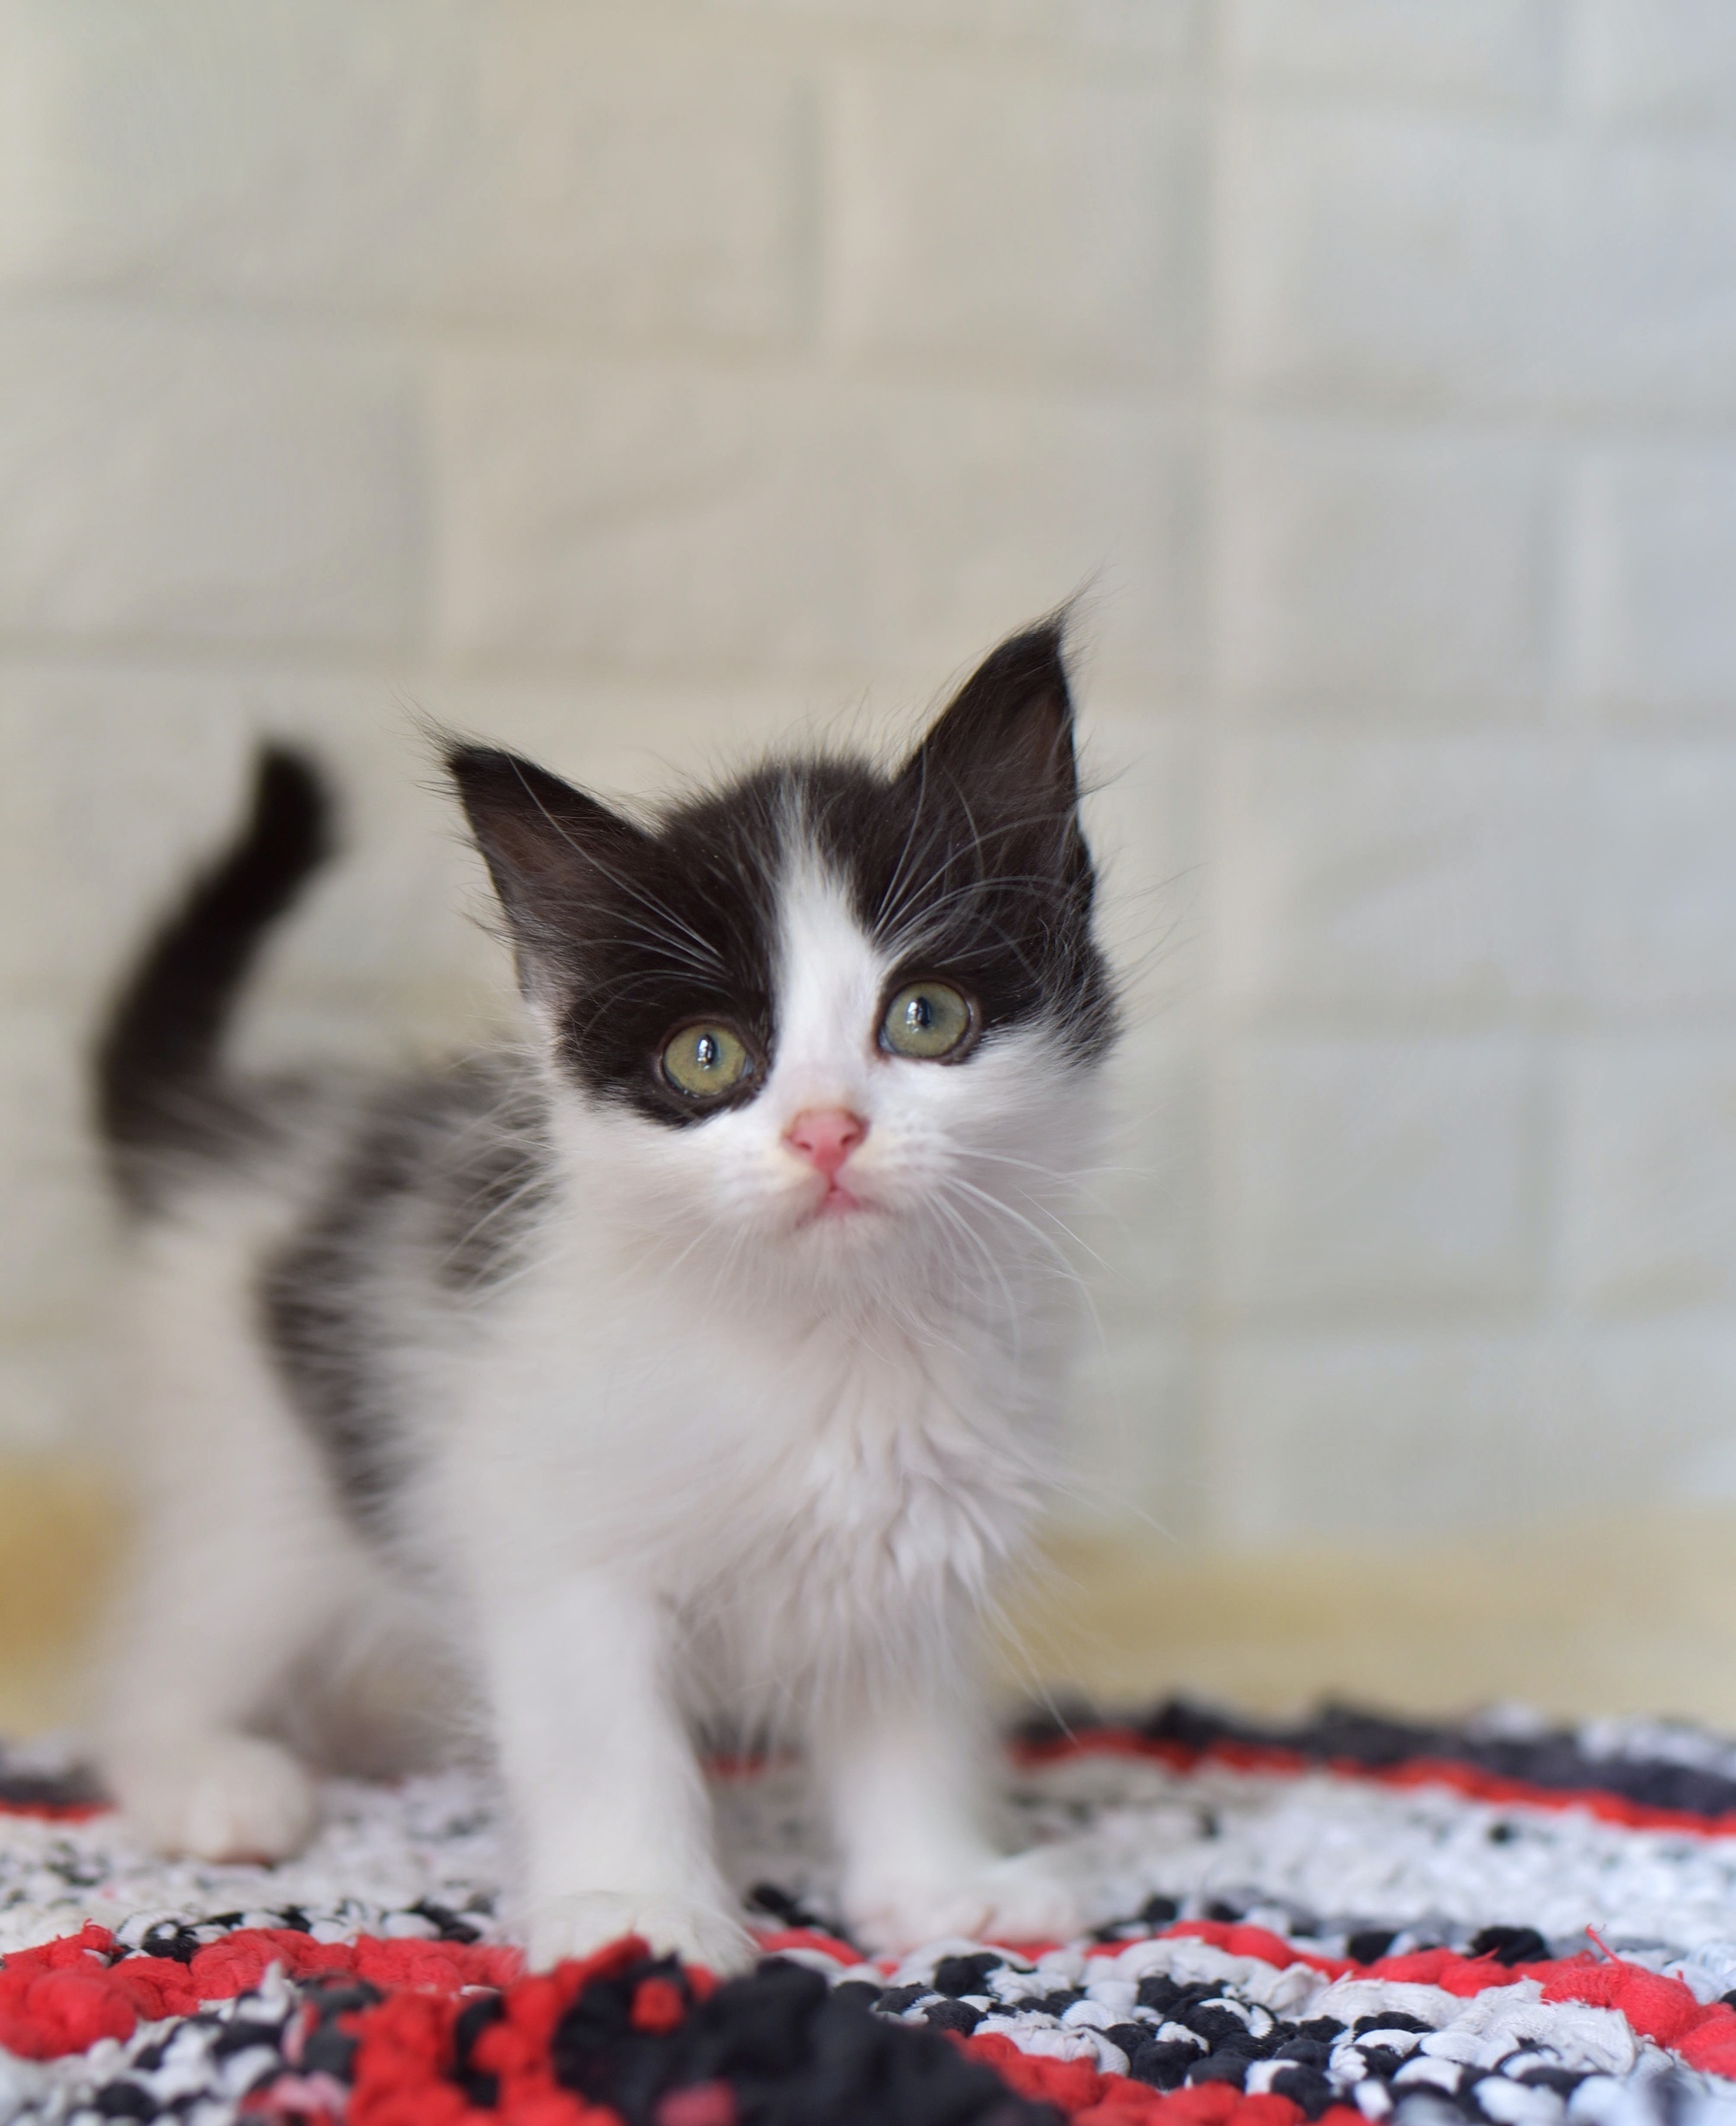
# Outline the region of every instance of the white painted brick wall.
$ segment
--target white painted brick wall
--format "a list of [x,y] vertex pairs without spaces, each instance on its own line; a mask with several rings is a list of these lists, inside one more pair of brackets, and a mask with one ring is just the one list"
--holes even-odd
[[1548,97],[1553,84],[1554,11],[1545,0],[1460,0],[1446,8],[1430,0],[1235,0],[1226,13],[1229,62],[1243,80],[1422,97],[1437,104],[1454,97],[1533,105]]
[[714,373],[690,363],[598,367],[540,352],[455,356],[438,370],[433,427],[439,515],[435,595],[441,647],[462,659],[572,658],[696,673],[760,669],[850,673],[881,665],[933,677],[959,660],[958,644],[994,636],[1008,607],[1043,611],[1082,583],[1106,553],[1145,592],[1113,634],[1116,661],[1147,674],[1189,670],[1198,662],[1189,576],[1196,487],[1191,453],[1165,414],[1144,404],[823,378],[800,372]]
[[1666,125],[1727,123],[1736,116],[1736,19],[1721,0],[1587,0],[1577,16],[1576,75],[1585,105],[1603,117]]
[[1591,1308],[1643,1315],[1661,1304],[1727,1306],[1736,1296],[1736,1220],[1729,1212],[1736,1195],[1736,1047],[1727,1036],[1691,1044],[1641,1035],[1584,1043],[1571,1059],[1564,1079],[1562,1274],[1565,1290]]
[[1329,1318],[1409,1307],[1423,1312],[1521,1305],[1535,1298],[1541,1273],[1539,1074],[1527,1047],[1505,1038],[1363,1039],[1288,1035],[1245,1038],[1224,1059],[1220,1121],[1225,1147],[1217,1219],[1220,1287],[1236,1314],[1259,1320],[1317,1312]]
[[504,998],[475,875],[429,782],[418,715],[500,737],[607,786],[637,788],[785,732],[909,730],[946,679],[1006,629],[1087,586],[1083,693],[1110,929],[1131,975],[1116,1140],[1090,1225],[1101,1330],[1081,1382],[1083,1512],[1132,1507],[1182,1537],[1235,1541],[1438,1529],[1736,1486],[1736,17],[1724,0],[0,0],[0,1443],[75,1438],[91,1388],[110,1237],[83,1123],[82,1043],[131,934],[231,812],[255,732],[300,734],[330,757],[347,789],[349,853],[279,945],[242,1035],[250,1053],[391,1053],[477,1032]]
[[1228,691],[1279,705],[1300,699],[1431,702],[1456,699],[1497,714],[1537,689],[1540,679],[1545,522],[1543,469],[1538,450],[1526,440],[1492,439],[1409,426],[1248,422],[1225,453],[1219,497],[1219,668]]
[[1226,1354],[1207,1446],[1206,1482],[1223,1534],[1241,1542],[1367,1539],[1372,1526],[1385,1528],[1389,1541],[1423,1542],[1468,1528],[1612,1510],[1643,1500],[1727,1488],[1732,1478],[1729,1412],[1736,1390],[1736,1339],[1693,1325],[1662,1338],[1653,1330],[1589,1331],[1568,1341],[1544,1334],[1421,1327],[1384,1336],[1246,1337]]
[[1607,742],[1590,761],[1583,804],[1584,869],[1581,992],[1587,1005],[1625,1013],[1678,1013],[1688,1032],[1696,1016],[1736,1005],[1736,839],[1730,831],[1736,805],[1736,748],[1696,737],[1672,742]]
[[243,325],[43,307],[0,321],[0,626],[19,635],[403,648],[415,621],[418,458],[412,378],[403,360],[373,347],[336,347]]
[[1586,451],[1576,469],[1569,514],[1567,680],[1572,689],[1589,703],[1633,711],[1701,709],[1715,716],[1728,701],[1736,648],[1736,451],[1721,439],[1655,443]]
[[1518,1005],[1542,1006],[1567,994],[1574,981],[1569,874],[1577,797],[1557,744],[1524,730],[1417,735],[1286,729],[1248,736],[1224,751],[1215,969],[1223,991],[1241,1009],[1330,1014],[1340,1019],[1396,1012],[1498,1016]]
[[1253,94],[1230,127],[1226,153],[1231,253],[1224,261],[1234,374],[1249,381],[1318,395],[1323,402],[1519,407],[1541,416],[1567,406],[1645,417],[1666,409],[1727,413],[1736,402],[1736,145],[1725,134],[1638,136],[1501,117],[1321,102],[1298,108],[1271,94]]
[[1139,86],[1056,83],[1051,70],[987,65],[978,57],[912,80],[907,66],[855,73],[842,84],[834,111],[836,332],[847,347],[934,364],[969,363],[980,373],[1038,369],[1072,378],[1174,376],[1189,369],[1199,337],[1204,131],[1186,96]]

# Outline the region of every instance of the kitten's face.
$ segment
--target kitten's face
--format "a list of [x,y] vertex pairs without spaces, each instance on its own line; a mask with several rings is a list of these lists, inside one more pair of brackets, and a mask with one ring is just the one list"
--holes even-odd
[[1042,1228],[1031,1216],[1065,1184],[1083,1073],[1102,1054],[1113,1028],[1109,985],[1090,934],[1091,869],[1078,824],[1070,702],[1055,630],[1010,641],[975,675],[897,776],[837,760],[769,766],[719,793],[676,806],[648,830],[511,756],[463,749],[451,764],[517,938],[524,983],[546,1032],[556,1073],[576,1094],[571,1120],[613,1206],[671,1255],[802,1289],[863,1275],[908,1283],[950,1271],[979,1283]]

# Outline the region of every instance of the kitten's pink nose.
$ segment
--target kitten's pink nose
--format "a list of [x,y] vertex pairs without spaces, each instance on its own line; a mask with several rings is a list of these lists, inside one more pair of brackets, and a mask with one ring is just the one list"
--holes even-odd
[[785,1133],[788,1143],[808,1159],[816,1169],[829,1178],[835,1175],[868,1134],[868,1124],[854,1113],[841,1108],[812,1108],[797,1114]]

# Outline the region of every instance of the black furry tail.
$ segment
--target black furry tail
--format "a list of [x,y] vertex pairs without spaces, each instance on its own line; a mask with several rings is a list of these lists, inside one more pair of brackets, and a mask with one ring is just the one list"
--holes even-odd
[[194,882],[185,899],[154,936],[114,1004],[95,1052],[97,1119],[120,1192],[136,1208],[150,1207],[163,1161],[224,1149],[244,1120],[237,1102],[220,1078],[219,1052],[230,1012],[266,935],[333,849],[332,806],[322,778],[304,756],[272,744],[259,753],[250,814],[234,844]]

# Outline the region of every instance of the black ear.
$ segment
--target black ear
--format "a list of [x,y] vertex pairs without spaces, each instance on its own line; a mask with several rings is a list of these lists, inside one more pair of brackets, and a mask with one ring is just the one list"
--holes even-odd
[[929,731],[903,770],[901,781],[958,791],[974,813],[987,809],[1065,825],[1077,811],[1078,787],[1073,741],[1073,710],[1063,653],[1063,627],[1058,621],[1045,623],[1007,640],[982,662]]
[[531,973],[525,962],[558,962],[589,926],[588,920],[648,840],[642,829],[583,791],[517,755],[486,748],[455,745],[445,761],[521,950],[522,973]]

